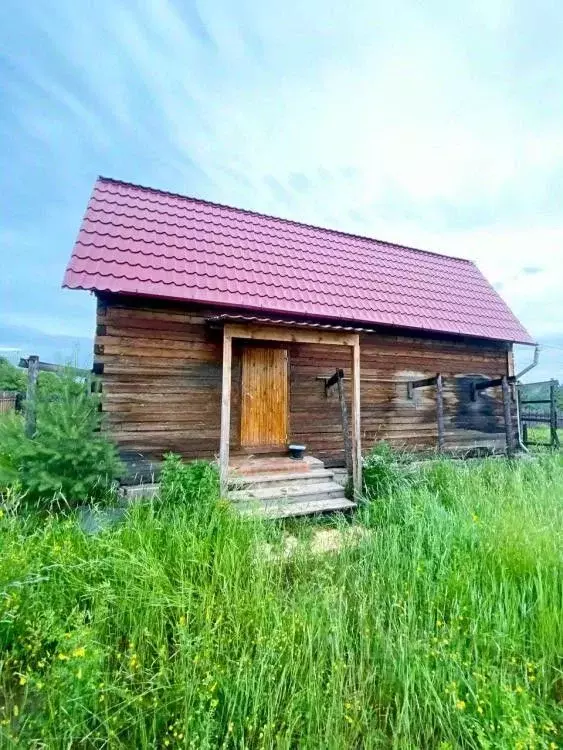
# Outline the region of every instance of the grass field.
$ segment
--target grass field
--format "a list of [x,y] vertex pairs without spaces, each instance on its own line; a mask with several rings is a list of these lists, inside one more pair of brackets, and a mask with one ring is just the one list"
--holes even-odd
[[308,547],[313,521],[289,525],[300,542],[293,555],[263,554],[266,542],[275,553],[289,527],[238,520],[226,504],[209,499],[194,507],[181,503],[181,487],[167,503],[133,507],[121,524],[92,537],[82,533],[75,516],[23,516],[5,507],[0,523],[0,745],[39,748],[442,748],[561,748],[563,711],[563,464],[560,456],[510,464],[498,459],[475,464],[440,463],[398,482],[348,521],[365,529],[338,552],[312,555]]

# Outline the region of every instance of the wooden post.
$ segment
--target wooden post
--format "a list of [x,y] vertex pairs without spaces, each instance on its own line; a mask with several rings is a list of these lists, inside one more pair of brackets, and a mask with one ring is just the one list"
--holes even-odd
[[228,486],[229,458],[230,424],[231,388],[232,348],[232,338],[230,334],[225,331],[223,337],[222,383],[221,419],[219,464],[220,472],[220,487],[222,495],[226,494]]
[[346,467],[349,472],[354,470],[353,469],[352,447],[350,438],[348,418],[347,408],[345,400],[344,387],[343,381],[338,368],[336,369],[336,380],[338,391],[339,400],[341,412],[341,417],[343,433],[345,454]]
[[36,399],[37,381],[39,370],[39,357],[36,355],[30,355],[28,359],[28,378],[26,398],[25,419],[25,433],[27,437],[32,438],[36,430]]
[[550,384],[550,427],[551,447],[558,448],[560,447],[560,443],[557,430],[558,425],[557,410],[557,399],[558,381],[552,380]]
[[506,449],[507,455],[510,459],[513,455],[512,422],[510,400],[510,391],[508,383],[508,379],[506,375],[504,375],[501,382],[502,390],[504,415],[506,438]]
[[353,474],[354,496],[359,498],[362,491],[362,464],[361,441],[361,418],[360,395],[360,352],[359,335],[356,339],[352,346],[353,351],[352,366],[352,454]]
[[443,387],[443,381],[442,376],[439,372],[436,377],[436,397],[437,417],[438,439],[438,448],[439,452],[442,452],[445,446],[445,435],[444,412]]

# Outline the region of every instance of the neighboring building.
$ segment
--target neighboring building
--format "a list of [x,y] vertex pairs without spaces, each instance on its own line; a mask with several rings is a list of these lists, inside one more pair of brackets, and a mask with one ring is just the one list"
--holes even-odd
[[[64,279],[64,287],[94,291],[98,299],[94,370],[102,376],[107,425],[121,449],[157,459],[170,450],[189,458],[221,456],[225,468],[230,454],[285,453],[289,441],[306,444],[308,452],[330,465],[344,465],[345,455],[340,402],[335,388],[325,389],[325,380],[342,367],[350,418],[356,479],[361,445],[365,453],[380,439],[413,449],[435,449],[439,438],[443,449],[505,448],[505,427],[501,387],[490,388],[472,399],[472,384],[479,380],[513,375],[512,343],[533,344],[533,340],[472,262],[238,209],[99,177],[94,189]],[[438,435],[436,383],[411,391],[407,383],[437,375],[443,378],[443,434]]]

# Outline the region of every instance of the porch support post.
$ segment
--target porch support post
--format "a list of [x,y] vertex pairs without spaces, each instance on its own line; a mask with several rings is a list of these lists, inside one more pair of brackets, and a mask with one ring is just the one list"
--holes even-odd
[[512,417],[510,399],[510,393],[507,376],[503,375],[501,381],[502,391],[506,441],[506,453],[508,458],[513,458],[512,424]]
[[438,452],[443,452],[445,445],[445,431],[444,410],[443,379],[441,373],[438,373],[436,377],[436,395],[437,417],[438,441]]
[[362,490],[362,464],[361,441],[361,424],[360,401],[360,352],[359,335],[356,335],[354,343],[352,345],[352,449],[353,479],[354,493],[355,497],[359,497]]
[[231,386],[232,354],[232,338],[225,326],[223,338],[222,382],[221,420],[220,435],[219,467],[220,471],[220,487],[222,496],[226,494],[228,486],[229,456],[230,428]]

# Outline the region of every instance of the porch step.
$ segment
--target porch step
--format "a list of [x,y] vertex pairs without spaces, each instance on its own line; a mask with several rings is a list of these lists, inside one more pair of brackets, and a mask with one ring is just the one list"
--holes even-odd
[[325,481],[310,483],[303,483],[295,482],[263,487],[253,487],[234,491],[229,494],[230,499],[237,503],[256,500],[266,503],[270,501],[290,504],[298,502],[314,502],[332,498],[340,498],[345,499],[345,492],[343,486],[332,481]]
[[154,483],[149,484],[145,484],[124,486],[121,489],[121,496],[127,500],[139,500],[143,499],[145,500],[155,498],[159,490],[159,485]]
[[313,470],[324,470],[324,465],[322,461],[312,456],[306,456],[301,460],[295,460],[285,456],[241,456],[231,458],[229,465],[230,473],[234,476],[238,476],[247,477],[251,475],[280,473],[289,474],[300,474],[307,473]]
[[240,513],[244,515],[257,515],[267,519],[276,519],[339,511],[347,511],[356,507],[355,503],[347,499],[342,481],[335,481],[335,471],[326,469],[322,461],[312,456],[307,456],[301,461],[272,456],[260,458],[248,457],[240,458],[230,464],[229,489],[229,498]]
[[251,489],[262,488],[270,486],[278,486],[290,484],[295,481],[301,484],[313,484],[325,481],[331,481],[334,476],[334,471],[323,468],[319,469],[314,469],[306,472],[284,473],[259,473],[243,476],[231,475],[229,478],[229,486],[233,491],[245,489]]
[[293,502],[288,504],[285,500],[274,502],[262,502],[258,501],[242,503],[237,503],[237,507],[243,515],[256,515],[268,519],[278,519],[303,516],[331,512],[344,512],[352,510],[356,507],[355,503],[344,498],[328,498],[323,500],[318,500],[310,502]]

